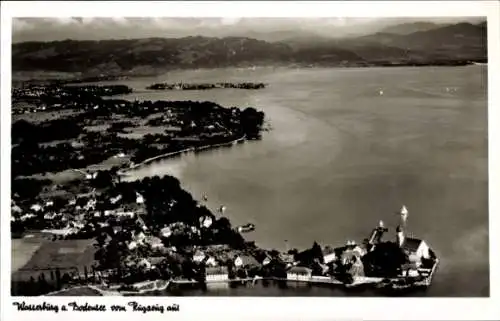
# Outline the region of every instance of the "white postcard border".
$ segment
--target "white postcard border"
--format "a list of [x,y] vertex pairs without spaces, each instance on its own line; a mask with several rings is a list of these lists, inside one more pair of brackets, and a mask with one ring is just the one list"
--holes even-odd
[[[162,320],[169,318],[181,320],[202,319],[233,319],[310,320],[337,319],[341,320],[378,319],[404,320],[409,319],[469,319],[482,320],[499,318],[500,304],[500,259],[500,240],[496,232],[500,231],[499,206],[499,138],[500,78],[500,34],[499,15],[500,9],[498,1],[413,1],[315,2],[311,1],[293,2],[164,2],[160,3],[136,2],[67,2],[3,2],[1,13],[1,84],[2,88],[1,103],[1,214],[1,308],[0,320],[64,320],[70,317],[74,320],[117,318],[133,319],[142,317],[140,313],[86,312],[79,313],[19,312],[12,305],[13,301],[32,303],[66,304],[73,301],[111,305],[115,303],[123,304],[135,300],[145,304],[180,305],[180,311],[163,314],[149,313],[143,316],[149,319]],[[63,297],[10,298],[10,291],[10,192],[10,123],[11,41],[11,17],[57,17],[137,16],[152,17],[323,17],[402,17],[487,16],[488,25],[489,178],[490,298],[478,299],[410,298],[309,298],[175,297]]]

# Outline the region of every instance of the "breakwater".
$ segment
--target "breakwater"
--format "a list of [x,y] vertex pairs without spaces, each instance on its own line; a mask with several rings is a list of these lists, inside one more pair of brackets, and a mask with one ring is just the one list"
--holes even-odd
[[197,152],[205,150],[231,146],[240,143],[244,142],[246,140],[246,136],[244,134],[243,136],[228,142],[221,143],[215,144],[207,144],[202,146],[186,148],[178,151],[166,153],[153,157],[147,159],[126,169],[118,171],[118,175],[126,175],[128,171],[133,170],[157,160],[173,157],[189,152]]

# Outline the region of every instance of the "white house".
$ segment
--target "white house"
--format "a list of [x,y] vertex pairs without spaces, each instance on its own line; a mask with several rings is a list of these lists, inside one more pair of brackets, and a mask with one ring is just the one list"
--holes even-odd
[[309,281],[311,280],[312,270],[308,268],[304,267],[294,266],[287,271],[287,280],[294,281]]
[[166,227],[162,229],[161,228],[160,235],[165,238],[169,238],[172,234],[172,232],[170,228],[168,227]]
[[117,196],[110,199],[111,204],[116,204],[118,202],[122,199],[122,195],[121,194]]
[[28,219],[36,217],[37,216],[31,213],[27,213],[29,214],[26,214],[20,217],[20,220],[23,221],[28,220]]
[[208,266],[214,267],[218,265],[214,257],[209,257],[207,260],[206,258],[205,265]]
[[44,208],[39,204],[35,204],[31,206],[30,209],[36,212],[40,211]]
[[243,262],[242,258],[238,256],[238,257],[235,258],[234,263],[235,267],[239,267],[243,266]]
[[93,199],[89,199],[86,205],[85,204],[85,209],[89,210],[90,209],[95,209],[95,205],[97,204],[97,200]]
[[52,201],[47,201],[45,205],[45,206],[49,207],[47,206],[53,206],[54,204],[54,202]]
[[331,252],[333,253],[325,254],[323,258],[325,264],[331,263],[331,262],[335,261],[336,257],[336,256],[335,252]]
[[198,234],[200,231],[195,226],[191,226],[190,228],[192,233],[194,234]]
[[205,278],[206,282],[228,282],[229,280],[229,276],[227,268],[222,266],[218,266],[220,267],[207,267],[206,270]]
[[84,227],[84,224],[80,222],[73,222],[72,224],[74,228],[81,229]]
[[139,204],[143,204],[144,202],[144,198],[141,194],[137,193],[136,194],[136,203]]
[[164,246],[164,245],[161,240],[157,237],[150,237],[146,239],[148,240],[147,241],[153,249],[163,248]]
[[353,250],[353,252],[354,252],[361,257],[365,255],[366,254],[366,250],[358,245],[356,245]]
[[139,232],[139,233],[135,235],[134,240],[138,243],[143,243],[145,241],[146,237],[146,236],[143,232]]
[[50,220],[54,219],[57,215],[54,213],[48,213],[44,215],[44,219],[49,220]]
[[135,241],[133,241],[128,244],[128,248],[129,250],[133,250],[133,249],[137,248],[138,245],[137,244]]
[[203,261],[206,257],[206,255],[201,251],[196,251],[193,255],[193,261],[199,263]]
[[291,254],[280,253],[279,256],[280,260],[284,262],[284,263],[291,264],[295,261],[294,256]]
[[336,260],[336,256],[335,252],[333,248],[326,246],[323,250],[323,260],[325,264],[331,263],[332,262]]
[[420,275],[419,271],[417,266],[413,267],[415,268],[404,269],[402,272],[402,274],[403,276],[416,277]]
[[201,224],[204,228],[208,228],[212,225],[213,221],[211,217],[209,216],[207,216],[201,219]]
[[410,259],[413,258],[420,260],[422,258],[426,258],[426,259],[430,258],[429,247],[426,243],[425,241],[419,239],[413,238],[405,238],[404,242],[402,246],[405,251],[407,251],[410,256]]
[[132,218],[136,215],[135,214],[134,212],[125,212],[119,211],[121,212],[115,212],[114,215],[120,217],[128,217]]

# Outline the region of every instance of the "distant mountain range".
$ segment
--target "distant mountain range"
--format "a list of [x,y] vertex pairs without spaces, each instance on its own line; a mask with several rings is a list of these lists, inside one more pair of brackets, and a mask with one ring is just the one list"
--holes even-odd
[[405,23],[387,27],[379,32],[386,33],[405,35],[408,35],[412,33],[433,30],[441,27],[448,26],[445,24],[440,24],[429,22],[415,22],[411,23]]
[[487,27],[485,22],[479,24],[463,23],[446,25],[422,22],[415,22],[390,26],[374,34],[341,38],[331,38],[308,32],[299,33],[293,32],[256,33],[245,36],[233,36],[220,38],[202,37],[130,39],[122,40],[32,42],[14,43],[12,49],[12,64],[14,72],[35,71],[78,72],[88,75],[152,74],[176,68],[199,68],[236,67],[260,65],[335,66],[405,65],[446,64],[462,63],[467,60],[476,61],[487,61]]

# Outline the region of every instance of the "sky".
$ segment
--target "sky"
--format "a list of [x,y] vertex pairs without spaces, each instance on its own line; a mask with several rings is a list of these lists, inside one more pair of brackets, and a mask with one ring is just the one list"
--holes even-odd
[[299,32],[312,33],[322,36],[333,36],[362,35],[380,30],[388,26],[407,22],[424,21],[438,23],[451,23],[464,21],[471,22],[478,22],[478,18],[344,18],[340,17],[324,18],[122,18],[116,17],[112,18],[14,18],[12,28],[12,42],[37,41],[47,41],[71,39],[78,40],[95,40],[158,37],[174,38],[199,35],[216,37],[233,36],[250,36],[263,33],[290,32]]

